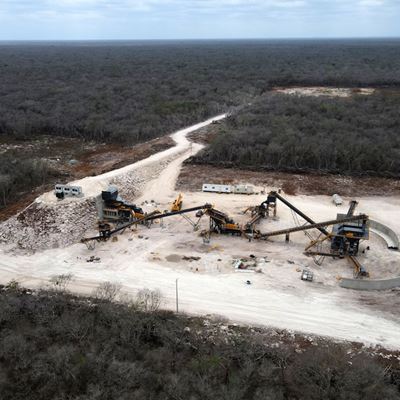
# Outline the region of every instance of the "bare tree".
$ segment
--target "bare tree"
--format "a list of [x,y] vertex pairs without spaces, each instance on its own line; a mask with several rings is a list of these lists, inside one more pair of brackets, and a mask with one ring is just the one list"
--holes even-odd
[[122,286],[121,284],[116,282],[112,283],[112,282],[107,281],[102,283],[94,290],[93,295],[96,299],[98,299],[102,301],[112,301],[116,298],[120,291]]
[[12,290],[17,291],[20,289],[20,284],[17,280],[13,279],[12,279],[7,283],[6,287],[8,290]]
[[11,179],[9,175],[4,174],[0,174],[0,187],[1,203],[3,206],[7,205],[7,201],[9,193],[12,187]]
[[67,288],[73,277],[73,274],[69,273],[68,274],[64,274],[56,275],[51,277],[50,282],[53,286],[53,289],[58,292],[65,292]]
[[158,310],[160,306],[162,297],[160,291],[158,290],[154,290],[154,291],[147,289],[143,289],[138,292],[137,296],[137,300],[138,308],[142,310],[143,311],[149,312],[153,312]]

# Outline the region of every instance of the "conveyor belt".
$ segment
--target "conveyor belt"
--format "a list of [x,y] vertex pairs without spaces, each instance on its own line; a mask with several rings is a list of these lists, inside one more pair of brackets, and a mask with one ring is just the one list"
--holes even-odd
[[299,215],[305,220],[311,224],[316,225],[315,228],[325,235],[326,235],[330,234],[323,228],[324,226],[325,225],[317,224],[310,218],[297,208],[288,201],[281,196],[276,192],[271,192],[271,194],[275,196],[282,202],[291,209]]
[[323,227],[342,223],[347,222],[361,220],[368,219],[368,215],[360,214],[360,215],[348,217],[332,220],[325,221],[318,223],[313,223],[309,225],[305,225],[297,227],[289,228],[261,234],[260,237],[261,239],[265,239],[269,237],[288,234],[301,231],[312,229],[317,229],[321,231],[326,232],[327,237],[329,234]]
[[154,215],[146,215],[142,218],[138,218],[123,225],[113,230],[107,231],[100,235],[94,237],[86,238],[81,239],[82,244],[83,243],[94,240],[106,240],[112,235],[125,229],[133,225],[145,222],[149,222],[155,220],[167,217],[183,214],[195,211],[202,210],[212,209],[212,205],[207,203],[201,206],[194,207],[177,211]]

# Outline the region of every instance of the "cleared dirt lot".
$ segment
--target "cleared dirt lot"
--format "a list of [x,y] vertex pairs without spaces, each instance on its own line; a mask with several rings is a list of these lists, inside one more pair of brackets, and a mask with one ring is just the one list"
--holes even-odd
[[274,186],[283,189],[287,194],[312,195],[325,195],[330,196],[337,192],[341,195],[350,197],[359,196],[381,196],[383,192],[387,196],[400,196],[400,180],[394,179],[367,177],[352,177],[340,175],[294,174],[290,173],[266,171],[262,172],[233,168],[223,168],[206,165],[190,164],[183,164],[181,172],[177,181],[177,190],[190,191],[197,191],[201,189],[203,183],[210,182],[224,184],[239,184],[245,182],[257,186],[261,188]]
[[291,87],[289,88],[275,88],[274,91],[285,94],[291,95],[321,97],[319,96],[334,97],[340,97],[344,98],[349,97],[355,94],[360,95],[370,95],[374,93],[376,89],[370,88],[346,88],[324,87]]

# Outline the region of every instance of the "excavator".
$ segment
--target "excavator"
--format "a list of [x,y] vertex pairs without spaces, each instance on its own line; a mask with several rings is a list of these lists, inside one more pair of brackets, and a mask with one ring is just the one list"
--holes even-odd
[[180,211],[182,209],[183,201],[183,196],[181,192],[177,197],[172,204],[171,209],[172,212]]

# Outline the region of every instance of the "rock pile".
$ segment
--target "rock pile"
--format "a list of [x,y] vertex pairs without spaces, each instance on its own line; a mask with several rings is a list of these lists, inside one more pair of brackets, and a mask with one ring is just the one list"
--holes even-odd
[[72,202],[59,202],[54,205],[49,205],[35,202],[29,207],[15,216],[0,224],[0,242],[6,244],[13,245],[13,249],[24,249],[33,251],[59,247],[64,247],[78,242],[83,237],[85,232],[91,227],[96,228],[97,212],[94,199],[83,199]]

